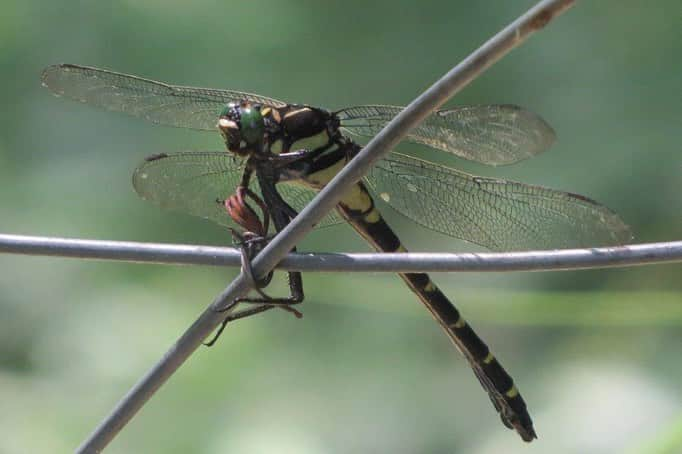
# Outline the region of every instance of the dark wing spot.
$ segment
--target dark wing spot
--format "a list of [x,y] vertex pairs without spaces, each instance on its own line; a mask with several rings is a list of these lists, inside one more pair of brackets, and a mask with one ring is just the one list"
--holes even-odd
[[160,153],[158,154],[151,155],[143,159],[147,162],[149,162],[165,158],[169,157],[167,153]]

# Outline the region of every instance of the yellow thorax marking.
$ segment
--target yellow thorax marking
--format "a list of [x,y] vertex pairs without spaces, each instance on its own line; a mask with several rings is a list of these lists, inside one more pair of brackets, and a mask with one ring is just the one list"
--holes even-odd
[[266,109],[269,109],[272,115],[273,120],[277,123],[281,123],[281,117],[280,112],[276,109],[270,109],[269,107]]
[[311,151],[324,146],[328,144],[330,140],[329,136],[326,130],[312,136],[303,138],[293,143],[290,148],[292,151],[305,150],[309,150]]
[[270,148],[270,152],[274,154],[280,154],[282,151],[282,141],[283,140],[279,139],[277,140],[271,144]]
[[494,360],[494,356],[489,352],[487,356],[485,357],[483,361],[485,364],[489,364]]
[[320,188],[327,184],[340,170],[346,163],[341,160],[331,166],[324,168],[305,177],[305,180],[316,187]]
[[301,108],[293,110],[290,111],[285,114],[284,119],[288,119],[287,118],[298,114],[302,112],[309,112],[312,110],[308,107],[303,107],[305,108]]

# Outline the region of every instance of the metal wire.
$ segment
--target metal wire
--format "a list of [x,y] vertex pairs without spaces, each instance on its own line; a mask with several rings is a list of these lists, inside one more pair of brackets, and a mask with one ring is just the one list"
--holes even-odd
[[[450,71],[398,114],[315,198],[254,260],[253,267],[256,275],[262,276],[275,267],[305,234],[334,207],[344,192],[364,175],[373,163],[383,156],[428,115],[500,58],[573,4],[575,0],[543,0],[496,35]],[[81,445],[76,452],[100,452],[183,362],[199,347],[201,343],[224,318],[229,313],[217,311],[249,290],[249,284],[242,272],[214,301],[175,343],[164,356],[122,399],[113,410]]]
[[[635,266],[677,262],[682,262],[682,241],[677,241],[598,248],[498,253],[332,253],[304,253],[288,254],[275,268],[283,270],[309,272],[498,272],[509,271],[547,271]],[[208,246],[85,240],[0,234],[0,253],[67,257],[143,263],[224,266],[241,266],[240,252],[231,248]]]

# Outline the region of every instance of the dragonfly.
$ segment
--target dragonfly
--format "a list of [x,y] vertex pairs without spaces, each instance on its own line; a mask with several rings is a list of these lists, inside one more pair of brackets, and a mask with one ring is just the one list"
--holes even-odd
[[[121,112],[163,125],[220,133],[228,150],[163,153],[146,158],[133,172],[133,185],[139,196],[164,208],[201,217],[231,228],[256,225],[259,230],[281,231],[312,198],[362,149],[355,137],[371,137],[380,131],[403,107],[380,105],[353,106],[334,111],[239,91],[179,86],[97,68],[68,64],[48,66],[42,73],[42,84],[56,94],[107,110]],[[497,251],[580,247],[624,244],[633,238],[628,226],[612,210],[582,195],[506,180],[471,175],[450,167],[392,151],[345,193],[335,210],[320,222],[319,227],[346,222],[378,252],[407,252],[380,212],[386,205],[423,227]],[[461,106],[434,112],[408,134],[405,140],[472,161],[492,166],[512,164],[546,151],[555,141],[555,132],[540,116],[513,104]],[[426,273],[399,273],[402,278],[468,362],[506,427],[516,430],[525,442],[537,437],[525,402],[511,377],[467,321]],[[263,217],[271,217],[273,226],[266,227],[246,204],[229,207],[235,193],[247,191],[263,204]],[[290,272],[288,303],[299,303],[304,297],[300,273]]]

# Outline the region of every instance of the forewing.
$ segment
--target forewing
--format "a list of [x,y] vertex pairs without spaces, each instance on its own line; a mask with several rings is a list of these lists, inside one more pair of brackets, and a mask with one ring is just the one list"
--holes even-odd
[[284,102],[258,95],[229,90],[198,88],[171,85],[131,75],[95,68],[66,64],[45,67],[42,74],[42,84],[59,96],[63,96],[107,110],[121,112],[146,119],[155,123],[177,127],[215,131],[219,113],[228,102],[247,101],[277,107],[287,105]]
[[[555,132],[543,119],[536,114],[514,105],[476,105],[472,106],[461,106],[454,109],[437,111],[431,115],[407,135],[407,140],[429,146],[433,148],[454,154],[462,158],[489,165],[507,165],[529,158],[548,149],[555,140]],[[394,117],[401,111],[404,107],[373,105],[346,108],[338,112],[342,127],[353,134],[370,137],[375,135]]]
[[[219,201],[224,200],[234,194],[241,181],[244,161],[226,152],[185,152],[152,156],[135,169],[133,176],[133,186],[142,199],[148,200],[166,209],[209,219],[221,225],[238,228],[228,215],[225,208]],[[313,190],[289,183],[281,183],[276,186],[285,200],[298,212],[317,194]],[[331,214],[321,222],[320,226],[333,224],[340,221],[339,215]],[[249,188],[261,197],[261,192],[256,179],[252,177]],[[253,204],[255,211],[260,215],[260,210]]]
[[472,176],[450,168],[391,152],[388,158],[379,161],[366,177],[369,186],[396,210],[424,227],[498,251],[582,247],[616,245],[628,242],[632,237],[630,230],[616,214],[598,203],[579,195],[516,182]]

